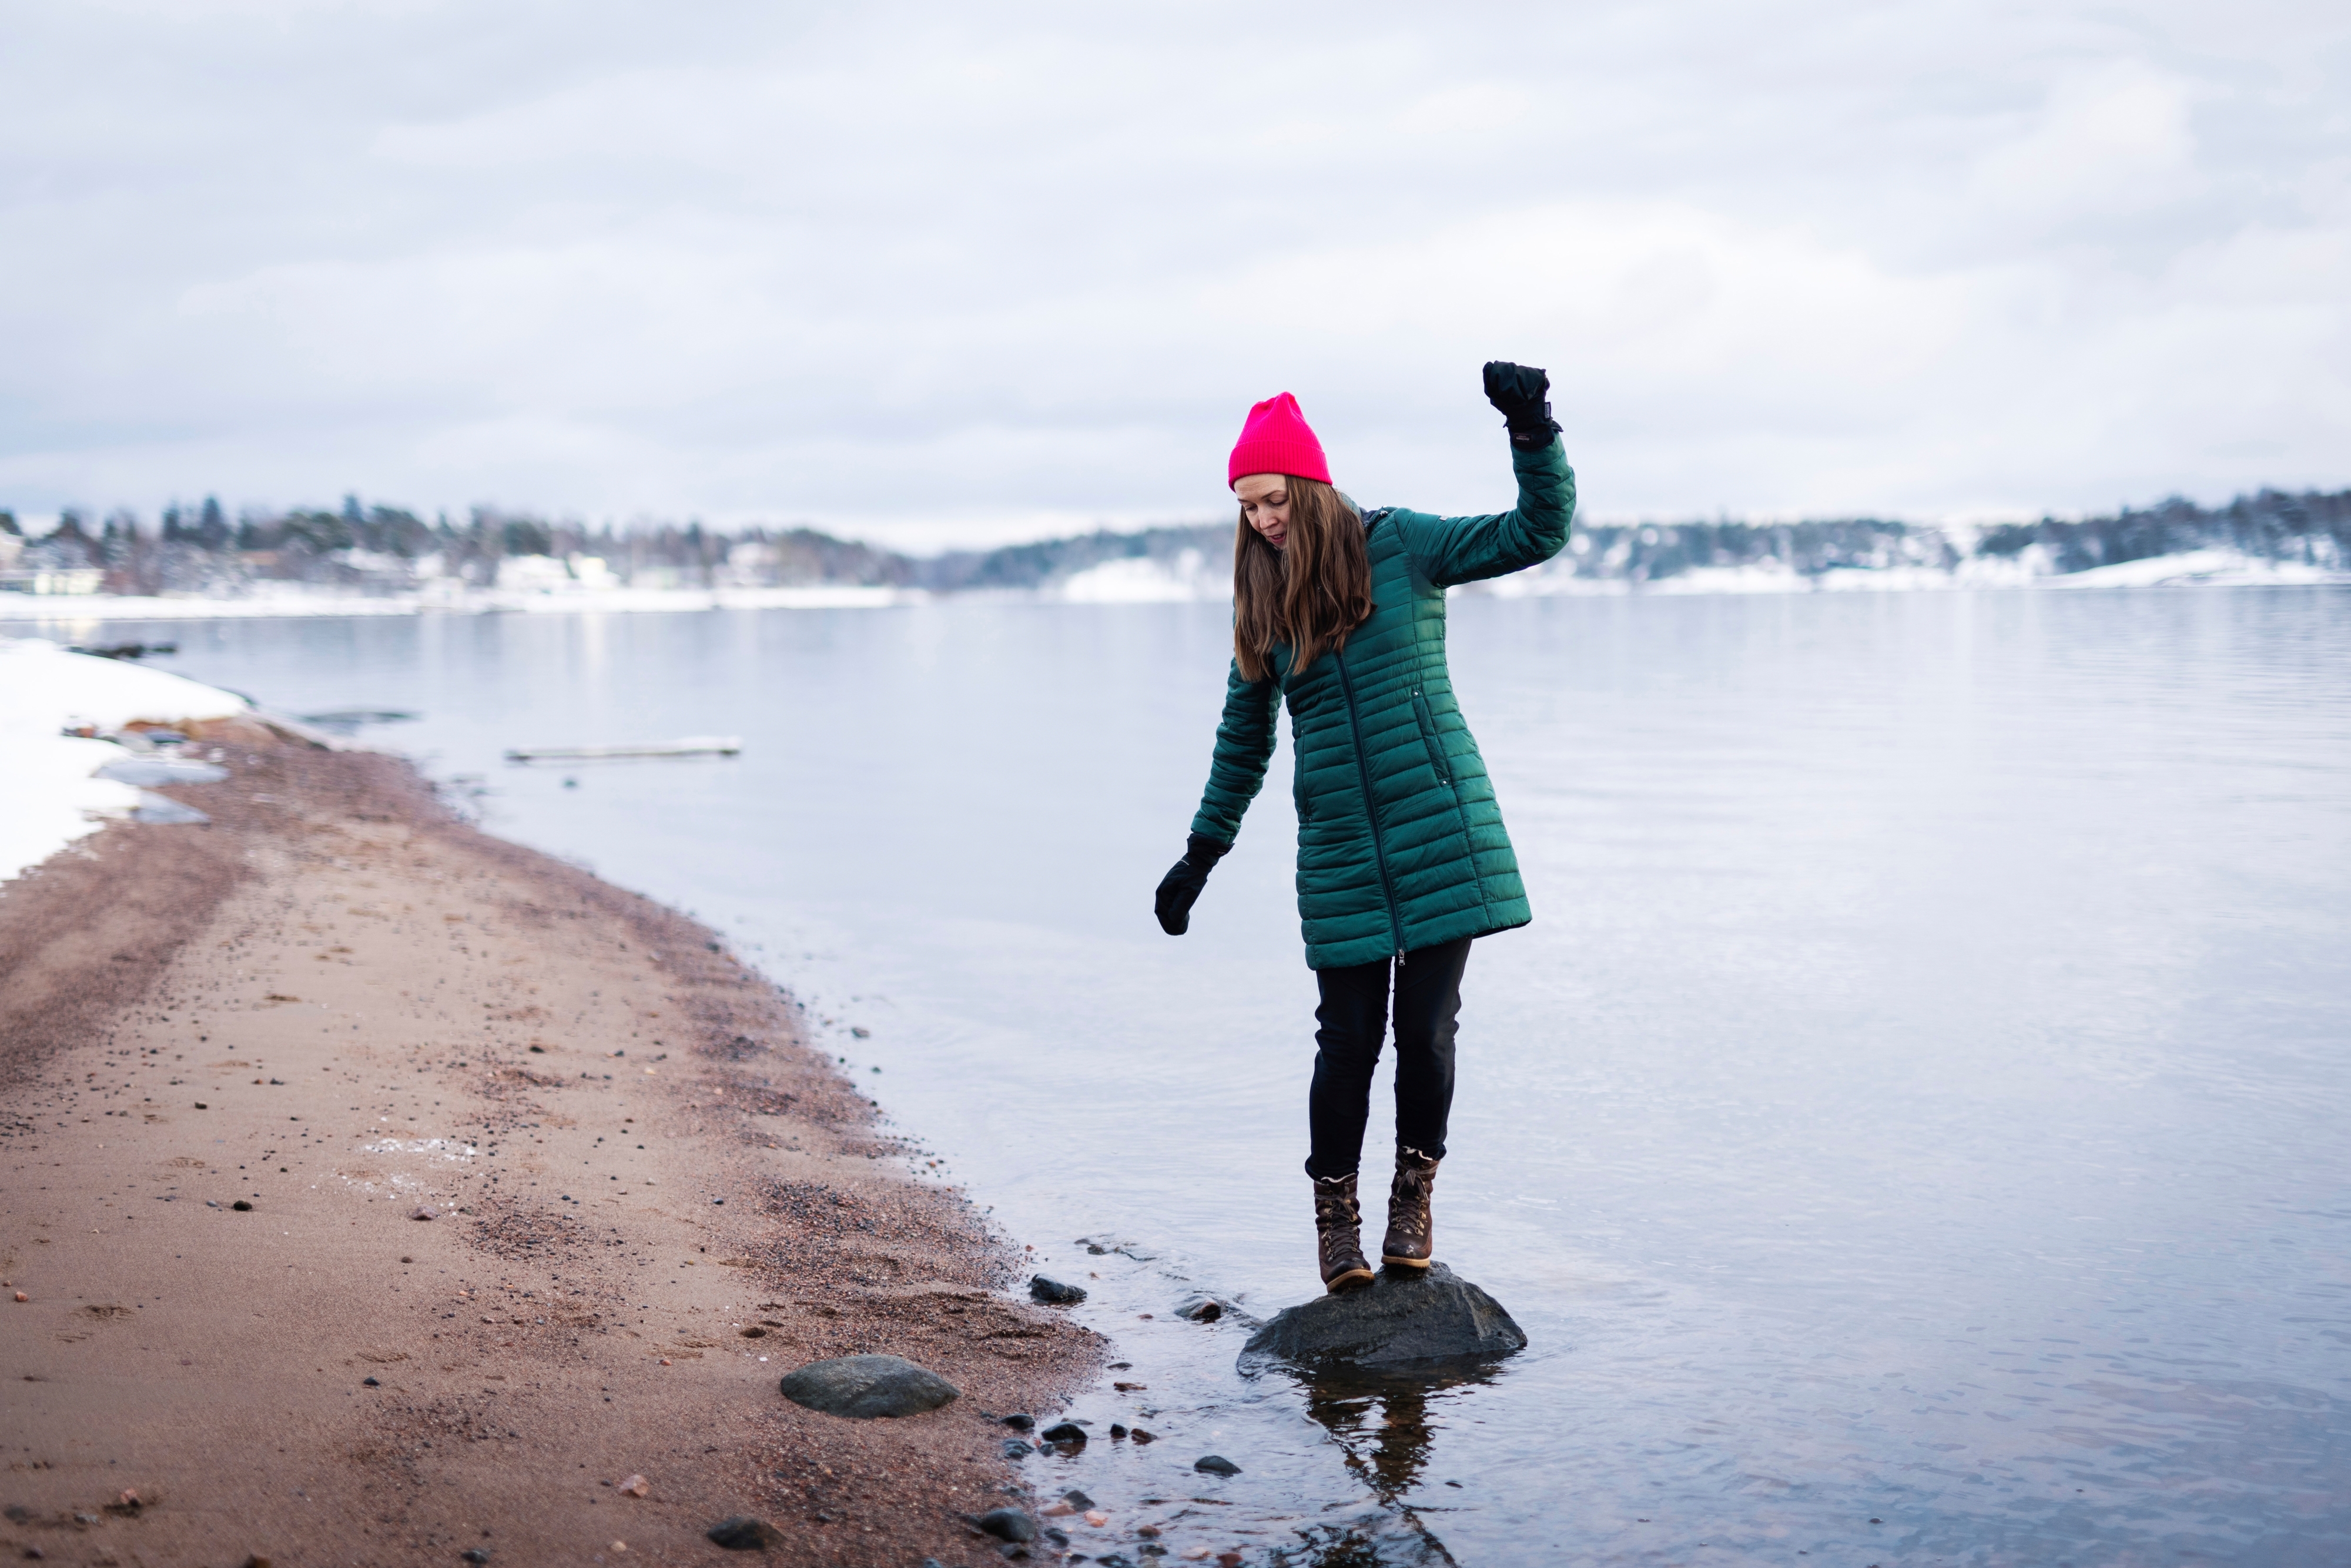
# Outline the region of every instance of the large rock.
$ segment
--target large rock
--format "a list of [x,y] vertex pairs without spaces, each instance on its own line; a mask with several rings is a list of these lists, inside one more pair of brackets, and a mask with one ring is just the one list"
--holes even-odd
[[904,1417],[935,1409],[959,1397],[959,1390],[938,1375],[904,1358],[887,1354],[862,1354],[809,1364],[781,1378],[781,1392],[797,1404],[820,1412],[852,1418]]
[[1278,1361],[1305,1367],[1353,1367],[1378,1370],[1497,1359],[1525,1347],[1527,1336],[1494,1298],[1437,1262],[1425,1270],[1384,1269],[1372,1286],[1311,1301],[1281,1311],[1249,1337],[1238,1362],[1244,1373]]

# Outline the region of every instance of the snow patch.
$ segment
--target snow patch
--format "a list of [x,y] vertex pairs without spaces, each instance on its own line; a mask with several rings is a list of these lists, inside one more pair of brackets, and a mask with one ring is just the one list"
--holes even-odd
[[68,728],[117,729],[136,720],[169,724],[230,716],[247,710],[244,698],[169,673],[68,652],[47,641],[0,639],[0,882],[16,877],[113,818],[126,817],[163,798],[148,796],[133,783],[95,775],[128,761],[133,754],[112,741],[67,735]]
[[475,1146],[454,1140],[436,1138],[406,1141],[392,1139],[361,1145],[364,1152],[381,1154],[403,1153],[421,1154],[436,1154],[445,1159],[454,1161],[475,1158],[478,1152]]

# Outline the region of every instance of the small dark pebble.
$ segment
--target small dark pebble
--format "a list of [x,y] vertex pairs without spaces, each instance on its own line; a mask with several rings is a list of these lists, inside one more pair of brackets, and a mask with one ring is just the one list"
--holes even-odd
[[1132,1562],[1122,1553],[1113,1552],[1093,1560],[1103,1568],[1134,1568]]
[[1129,1435],[1129,1429],[1122,1424],[1113,1423],[1109,1429],[1109,1435],[1114,1439],[1123,1439]]
[[999,1540],[1015,1543],[1025,1543],[1036,1539],[1039,1531],[1036,1522],[1026,1513],[1015,1509],[998,1509],[978,1517],[974,1522],[980,1531]]
[[1029,1292],[1033,1300],[1047,1304],[1071,1304],[1085,1301],[1088,1293],[1083,1288],[1059,1282],[1040,1274],[1032,1277]]
[[1065,1549],[1069,1546],[1071,1538],[1060,1529],[1049,1526],[1044,1528],[1040,1532],[1042,1540],[1058,1548]]
[[705,1532],[707,1539],[722,1548],[729,1550],[768,1550],[784,1543],[785,1536],[765,1521],[747,1516],[734,1516],[712,1527]]
[[1007,1459],[1018,1459],[1025,1458],[1034,1451],[1033,1446],[1019,1437],[1005,1439],[1002,1444],[1002,1453]]
[[1082,1427],[1072,1422],[1065,1421],[1045,1430],[1040,1436],[1047,1442],[1082,1444],[1087,1441],[1089,1435]]
[[1000,1424],[1019,1431],[1025,1431],[1032,1429],[1035,1424],[1032,1416],[1025,1414],[1015,1414],[1001,1417]]
[[1223,1457],[1211,1454],[1196,1461],[1195,1470],[1228,1477],[1240,1473],[1240,1467]]
[[1136,1427],[1128,1432],[1130,1439],[1138,1444],[1147,1444],[1156,1440],[1155,1436],[1144,1428]]
[[248,1200],[240,1199],[234,1202],[231,1207],[233,1210],[248,1212],[253,1210],[255,1206]]
[[1081,1490],[1073,1489],[1063,1493],[1061,1500],[1076,1509],[1081,1511],[1093,1509],[1096,1505],[1093,1500]]
[[363,1379],[363,1385],[371,1387],[381,1386],[380,1380],[374,1376],[370,1376]]
[[490,1559],[490,1553],[486,1550],[473,1547],[462,1554],[463,1560],[475,1563],[486,1563]]

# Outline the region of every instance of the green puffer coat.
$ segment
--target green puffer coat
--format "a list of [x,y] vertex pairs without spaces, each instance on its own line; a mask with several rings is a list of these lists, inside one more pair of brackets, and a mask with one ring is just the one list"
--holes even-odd
[[1453,695],[1445,651],[1447,587],[1510,573],[1553,557],[1567,541],[1574,503],[1573,477],[1559,440],[1541,451],[1512,451],[1519,488],[1518,507],[1506,514],[1447,518],[1395,507],[1364,514],[1374,612],[1336,653],[1326,653],[1303,673],[1291,671],[1290,647],[1274,650],[1274,677],[1251,683],[1233,665],[1207,789],[1191,831],[1229,844],[1262,781],[1274,747],[1277,707],[1286,699],[1291,712],[1299,835],[1297,888],[1310,967],[1342,967],[1527,924],[1532,916],[1486,768]]

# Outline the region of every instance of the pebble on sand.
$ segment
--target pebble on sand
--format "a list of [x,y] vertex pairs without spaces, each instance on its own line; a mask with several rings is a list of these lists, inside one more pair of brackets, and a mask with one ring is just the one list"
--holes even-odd
[[647,1497],[649,1491],[649,1481],[640,1474],[630,1474],[616,1489],[621,1494],[640,1498]]
[[1033,1446],[1019,1437],[1005,1439],[1002,1444],[1002,1455],[1008,1459],[1018,1459],[1025,1458],[1035,1451]]
[[1241,1473],[1240,1467],[1228,1459],[1217,1455],[1211,1454],[1196,1459],[1194,1469],[1198,1471],[1228,1477]]
[[756,1550],[766,1551],[783,1544],[786,1538],[772,1526],[763,1521],[748,1516],[733,1516],[711,1527],[705,1534],[709,1541],[724,1549],[740,1551]]
[[1088,1293],[1083,1288],[1054,1281],[1040,1273],[1032,1277],[1029,1292],[1033,1300],[1046,1304],[1074,1304],[1086,1301]]
[[1033,1417],[1026,1414],[1014,1414],[1002,1416],[999,1421],[1001,1425],[1019,1431],[1027,1431],[1032,1429],[1035,1424]]
[[960,1397],[960,1391],[938,1375],[899,1356],[885,1354],[861,1354],[812,1363],[787,1375],[780,1382],[781,1392],[795,1403],[821,1413],[858,1419],[909,1416],[935,1409]]
[[419,1206],[411,1212],[409,1217],[412,1220],[427,1221],[436,1219],[439,1216],[437,1211],[428,1207]]

